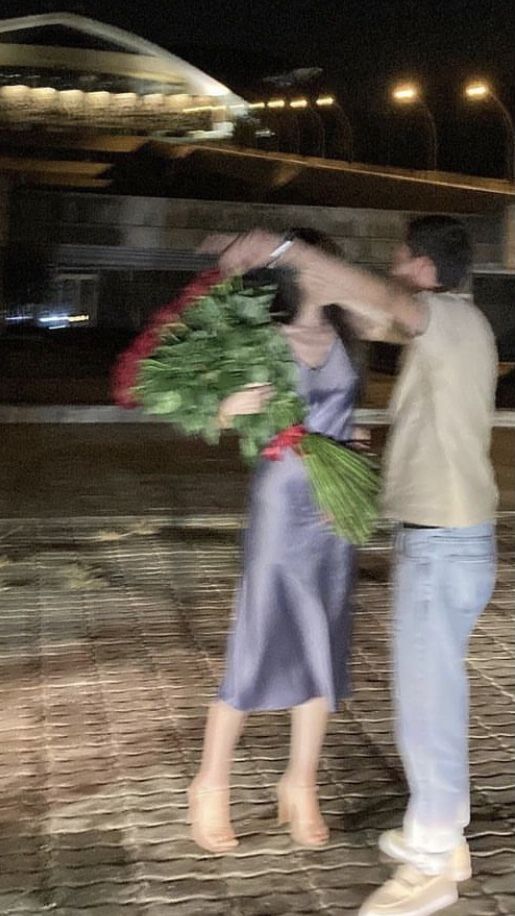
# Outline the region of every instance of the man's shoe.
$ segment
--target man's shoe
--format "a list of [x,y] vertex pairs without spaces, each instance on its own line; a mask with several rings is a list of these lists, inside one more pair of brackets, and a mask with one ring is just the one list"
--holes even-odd
[[442,875],[427,875],[410,865],[403,865],[398,868],[393,877],[367,899],[359,911],[359,916],[429,916],[455,903],[458,899],[457,883]]
[[[417,866],[419,861],[420,854],[414,849],[408,845],[401,830],[390,830],[383,833],[379,838],[379,847],[382,852],[396,861]],[[449,859],[442,872],[450,881],[461,882],[468,880],[472,873],[469,846],[464,838],[461,843],[449,854]]]

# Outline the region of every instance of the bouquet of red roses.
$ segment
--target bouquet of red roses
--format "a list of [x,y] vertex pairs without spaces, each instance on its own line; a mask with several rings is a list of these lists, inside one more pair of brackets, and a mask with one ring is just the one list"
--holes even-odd
[[178,299],[156,313],[150,324],[119,359],[114,372],[114,393],[117,403],[126,407],[141,406],[149,412],[162,415],[188,435],[200,435],[213,444],[219,439],[218,413],[222,401],[231,394],[251,384],[270,384],[275,393],[261,414],[234,417],[232,426],[239,435],[240,447],[244,458],[252,462],[261,455],[271,460],[280,459],[285,448],[291,448],[305,461],[315,498],[324,516],[330,520],[336,532],[354,543],[362,543],[369,538],[377,513],[378,473],[371,460],[325,437],[307,432],[303,425],[306,407],[295,391],[297,368],[289,347],[270,320],[270,305],[275,294],[275,286],[245,287],[241,278],[223,279],[216,269],[200,275],[186,287]]

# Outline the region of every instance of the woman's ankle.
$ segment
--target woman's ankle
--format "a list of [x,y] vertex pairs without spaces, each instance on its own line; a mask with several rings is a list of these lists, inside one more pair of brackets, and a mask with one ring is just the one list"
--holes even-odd
[[317,786],[317,773],[300,769],[296,769],[295,767],[288,767],[284,773],[282,779],[291,786],[304,787],[312,787],[314,790]]
[[230,786],[230,781],[229,776],[220,777],[218,774],[214,774],[200,770],[193,779],[191,785],[194,785],[198,790],[207,791],[220,791],[229,790]]

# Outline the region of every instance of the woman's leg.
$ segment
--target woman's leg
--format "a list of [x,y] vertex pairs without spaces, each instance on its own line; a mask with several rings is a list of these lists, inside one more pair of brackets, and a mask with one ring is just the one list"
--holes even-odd
[[329,707],[326,698],[316,698],[293,708],[291,715],[291,729],[290,758],[287,772],[288,778],[292,785],[303,786],[315,786],[317,781],[317,774],[321,752],[326,733],[329,713]]
[[200,787],[204,789],[217,788],[229,788],[230,775],[235,747],[241,734],[247,714],[221,701],[216,701],[209,709],[206,725],[201,763],[195,782]]
[[302,845],[313,846],[323,845],[328,840],[328,830],[320,812],[316,787],[319,762],[327,727],[329,708],[327,701],[323,698],[316,698],[292,709],[292,721],[289,765],[278,787],[279,803],[279,822],[290,821],[293,838]]
[[200,768],[188,791],[193,840],[202,848],[215,853],[227,852],[238,845],[230,820],[230,795],[229,791],[230,775],[234,750],[241,733],[245,719],[245,714],[220,701],[210,707],[207,720]]

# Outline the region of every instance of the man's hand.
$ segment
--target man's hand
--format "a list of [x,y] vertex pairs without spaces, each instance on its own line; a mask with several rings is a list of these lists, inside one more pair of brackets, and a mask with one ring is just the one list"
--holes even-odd
[[237,237],[237,234],[217,234],[208,235],[199,245],[196,250],[199,253],[220,255],[234,242]]
[[219,261],[219,268],[225,276],[242,275],[253,269],[264,267],[268,264],[273,253],[283,241],[282,237],[265,231],[256,229],[244,234],[238,235],[231,244],[222,251]]

